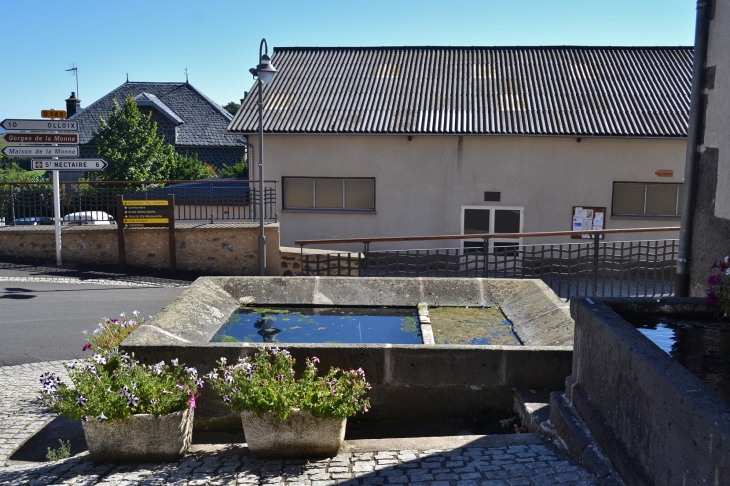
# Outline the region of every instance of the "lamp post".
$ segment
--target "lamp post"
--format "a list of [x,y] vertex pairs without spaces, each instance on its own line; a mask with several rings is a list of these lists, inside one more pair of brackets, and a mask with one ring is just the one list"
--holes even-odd
[[256,68],[251,68],[249,71],[253,76],[258,78],[258,95],[259,133],[259,159],[258,163],[259,171],[259,200],[260,222],[259,249],[259,273],[262,277],[266,275],[266,239],[264,231],[264,205],[265,201],[263,179],[264,181],[263,161],[263,86],[272,81],[277,72],[276,68],[271,63],[271,59],[268,54],[268,45],[265,38],[260,42],[259,63]]

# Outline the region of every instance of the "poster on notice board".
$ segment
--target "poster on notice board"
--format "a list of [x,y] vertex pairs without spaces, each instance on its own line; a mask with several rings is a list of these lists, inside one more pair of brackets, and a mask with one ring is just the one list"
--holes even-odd
[[[591,230],[599,230],[604,229],[606,208],[602,207],[573,206],[572,231],[577,232]],[[591,237],[590,235],[576,235],[571,238],[578,239],[582,238],[587,239]],[[602,234],[600,238],[605,237]]]

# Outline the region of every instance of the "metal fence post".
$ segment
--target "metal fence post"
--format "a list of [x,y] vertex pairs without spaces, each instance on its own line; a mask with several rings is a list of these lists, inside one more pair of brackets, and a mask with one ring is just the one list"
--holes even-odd
[[364,245],[364,251],[365,269],[364,276],[369,276],[369,242],[365,242]]
[[594,233],[594,247],[593,270],[593,296],[597,296],[598,273],[599,255],[599,249],[600,233]]
[[15,207],[14,186],[12,183],[10,186],[10,205],[11,203],[10,211],[8,217],[9,218],[8,225],[16,226],[15,225]]
[[488,261],[488,250],[489,242],[488,238],[485,237],[483,240],[484,265],[483,277],[488,279],[488,267],[487,269]]

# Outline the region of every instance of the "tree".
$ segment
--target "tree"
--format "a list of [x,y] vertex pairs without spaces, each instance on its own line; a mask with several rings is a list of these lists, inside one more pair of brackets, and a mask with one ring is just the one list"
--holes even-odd
[[[19,161],[24,161],[29,159],[21,159],[7,158],[0,154],[0,182],[41,182],[46,180],[45,173],[44,171],[31,171],[25,170],[20,166]],[[2,141],[0,141],[0,149],[6,144]]]
[[151,114],[145,116],[140,111],[134,99],[129,95],[121,108],[116,98],[112,100],[112,110],[107,120],[100,118],[100,129],[94,133],[98,155],[109,163],[108,168],[99,174],[104,180],[162,180],[176,163],[176,153],[173,146],[165,143],[163,138],[157,134],[157,124],[151,121]]
[[232,101],[222,107],[230,113],[230,114],[235,116],[241,105],[240,104],[233,101]]
[[229,178],[248,178],[248,169],[247,162],[246,158],[243,158],[238,161],[232,165],[224,164],[220,170],[221,177]]

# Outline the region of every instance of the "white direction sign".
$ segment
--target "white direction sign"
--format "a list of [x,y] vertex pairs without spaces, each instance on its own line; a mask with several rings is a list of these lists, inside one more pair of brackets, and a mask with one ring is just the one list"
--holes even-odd
[[1,150],[2,154],[8,157],[22,157],[26,158],[37,157],[78,157],[78,146],[35,146],[27,145],[25,146],[6,146]]
[[32,159],[31,164],[32,170],[51,170],[74,171],[103,171],[108,165],[108,163],[102,159],[69,159],[65,160],[51,159]]
[[47,130],[70,131],[78,131],[78,121],[66,120],[50,120],[28,119],[5,119],[0,124],[5,130]]

